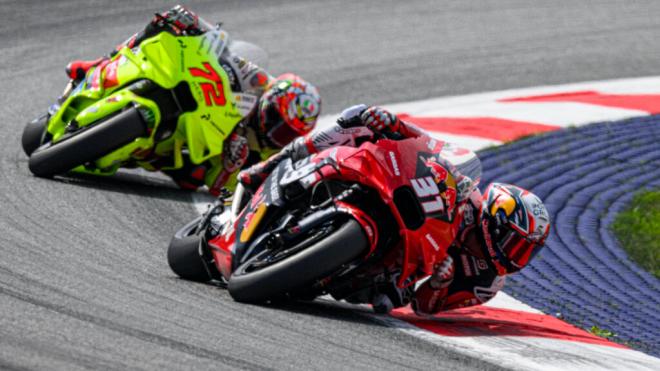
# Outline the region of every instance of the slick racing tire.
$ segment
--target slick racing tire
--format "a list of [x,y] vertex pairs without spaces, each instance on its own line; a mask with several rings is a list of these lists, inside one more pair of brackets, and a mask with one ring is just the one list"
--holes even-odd
[[175,235],[172,239],[168,248],[167,256],[169,265],[173,272],[183,279],[199,282],[207,282],[211,280],[209,273],[203,260],[202,255],[200,250],[202,241],[199,235],[193,234],[194,235],[184,236]]
[[29,169],[35,175],[41,177],[51,177],[57,174],[61,174],[73,169],[78,166],[91,162],[131,142],[137,138],[147,135],[147,128],[138,110],[132,107],[107,119],[82,130],[67,138],[54,143],[48,143],[41,146],[32,152],[29,161]]
[[255,265],[260,261],[268,258],[269,250],[256,255],[237,268],[231,275],[228,285],[228,290],[233,299],[240,302],[251,302],[256,303],[278,298],[315,280],[321,279],[335,272],[343,265],[348,263],[365,254],[368,244],[365,234],[359,224],[350,217],[347,222],[331,232],[321,240],[316,242],[292,255],[271,265],[255,269]]
[[22,147],[26,155],[29,156],[40,146],[42,145],[46,134],[46,127],[49,117],[50,116],[46,114],[28,123],[25,127],[23,131],[22,138]]
[[167,249],[167,262],[174,273],[178,276],[184,279],[199,282],[209,282],[211,278],[202,257],[201,250],[202,238],[196,232],[195,226],[199,223],[199,217],[188,224],[176,233],[170,242],[170,246]]

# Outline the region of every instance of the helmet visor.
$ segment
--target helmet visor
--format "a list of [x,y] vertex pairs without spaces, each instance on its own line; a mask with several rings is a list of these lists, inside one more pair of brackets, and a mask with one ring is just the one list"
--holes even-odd
[[265,121],[263,124],[266,136],[271,143],[273,145],[277,147],[282,148],[298,136],[301,134],[293,129],[290,125],[286,123],[284,119],[273,104],[269,104],[265,112]]
[[267,136],[272,143],[273,144],[281,148],[283,147],[292,141],[297,137],[301,135],[282,120],[271,128],[268,132]]
[[525,238],[518,233],[509,228],[497,245],[508,264],[504,264],[509,273],[518,271],[527,265],[539,251],[541,247],[537,242],[531,241]]

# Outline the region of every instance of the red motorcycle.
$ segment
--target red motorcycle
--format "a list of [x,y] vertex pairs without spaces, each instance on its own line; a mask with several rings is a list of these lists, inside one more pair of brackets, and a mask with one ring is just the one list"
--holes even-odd
[[[396,307],[407,304],[408,297],[399,293],[412,289],[415,282],[433,272],[434,265],[447,257],[446,249],[455,238],[461,220],[463,199],[477,184],[481,174],[481,165],[475,153],[426,136],[397,140],[383,138],[362,143],[359,147],[334,147],[297,162],[286,160],[277,166],[251,198],[239,185],[234,195],[231,209],[226,209],[221,199],[203,216],[193,221],[177,232],[168,248],[168,261],[173,271],[182,278],[205,282],[213,280],[225,284],[235,301],[258,302],[284,298],[310,299],[325,294],[354,303],[371,303],[378,294],[386,294]],[[466,176],[455,180],[453,167]]]

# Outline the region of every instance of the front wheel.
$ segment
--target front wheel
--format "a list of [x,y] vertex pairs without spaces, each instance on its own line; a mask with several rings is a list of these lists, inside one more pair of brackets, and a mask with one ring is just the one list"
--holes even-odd
[[54,143],[48,143],[39,147],[31,153],[29,161],[29,169],[34,175],[42,177],[50,177],[54,175],[64,173],[79,166],[95,160],[131,142],[139,137],[147,136],[147,129],[143,119],[136,108],[130,108],[112,117],[74,134],[70,137]]
[[209,268],[204,261],[203,246],[204,242],[198,230],[199,223],[202,217],[198,217],[187,224],[175,233],[169,244],[167,255],[168,263],[173,272],[181,278],[198,282],[207,282],[212,279]]
[[326,277],[335,272],[343,265],[355,260],[367,251],[368,243],[365,234],[359,224],[354,219],[350,218],[342,225],[329,231],[319,241],[319,233],[325,233],[321,230],[302,243],[310,246],[292,246],[286,251],[293,251],[292,255],[281,256],[282,250],[265,250],[251,258],[235,270],[230,278],[228,286],[230,295],[237,301],[244,302],[260,302],[279,297],[314,281]]
[[43,144],[44,138],[46,134],[46,126],[50,115],[46,114],[28,123],[25,127],[23,131],[22,138],[22,147],[26,155],[30,156],[37,148]]
[[173,272],[183,279],[199,282],[209,282],[211,278],[204,263],[201,251],[201,237],[196,234],[186,236],[174,236],[171,241],[167,253],[168,263]]

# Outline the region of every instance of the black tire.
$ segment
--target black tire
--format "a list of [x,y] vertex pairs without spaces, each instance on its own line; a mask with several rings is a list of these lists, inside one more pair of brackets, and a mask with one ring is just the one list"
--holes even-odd
[[139,137],[147,135],[147,128],[139,112],[134,108],[130,108],[105,120],[79,132],[71,137],[56,143],[48,143],[36,149],[31,155],[29,161],[29,169],[34,175],[42,177],[50,177],[54,175],[64,173],[76,167],[97,159],[131,142]]
[[194,234],[186,236],[175,235],[172,239],[168,248],[167,256],[169,265],[173,272],[183,279],[199,282],[207,282],[211,280],[200,252],[200,247],[201,239],[199,235]]
[[43,144],[43,140],[45,136],[46,132],[46,127],[49,117],[48,113],[44,115],[35,119],[27,124],[26,125],[23,131],[22,138],[22,147],[26,155],[30,156],[35,150]]
[[246,268],[250,266],[253,258],[241,265],[233,272],[228,284],[229,293],[235,301],[256,303],[279,297],[318,279],[325,277],[336,271],[339,267],[356,259],[366,252],[368,244],[365,234],[359,224],[353,219],[349,219],[346,223],[331,233],[324,239],[288,258],[258,270],[247,272]]

